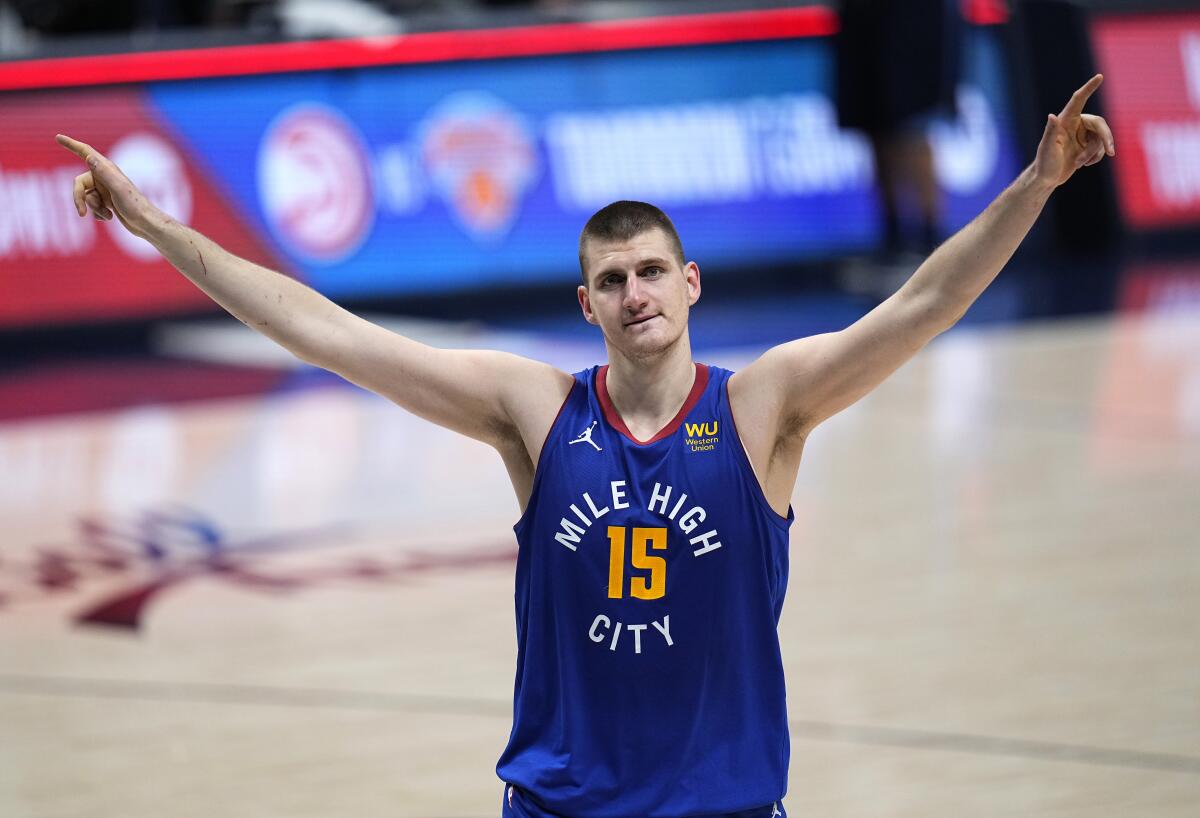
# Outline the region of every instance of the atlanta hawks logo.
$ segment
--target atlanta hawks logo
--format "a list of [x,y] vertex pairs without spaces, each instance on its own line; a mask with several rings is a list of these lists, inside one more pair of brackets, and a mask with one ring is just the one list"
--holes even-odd
[[594,420],[588,428],[581,433],[579,437],[573,440],[569,441],[569,445],[584,442],[588,443],[596,449],[596,451],[603,451],[592,439],[592,436],[594,429],[598,422]]

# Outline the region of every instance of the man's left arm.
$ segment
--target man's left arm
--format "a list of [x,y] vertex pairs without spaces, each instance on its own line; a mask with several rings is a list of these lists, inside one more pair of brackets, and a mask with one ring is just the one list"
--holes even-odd
[[895,294],[843,331],[808,337],[774,347],[737,375],[738,387],[752,402],[774,406],[779,428],[803,434],[824,420],[865,396],[936,336],[955,324],[1005,265],[1039,216],[1052,191],[1080,168],[1116,154],[1111,131],[1102,118],[1082,113],[1084,105],[1103,80],[1097,74],[1075,93],[1060,114],[1049,116],[1034,162],[974,220],[939,247]]

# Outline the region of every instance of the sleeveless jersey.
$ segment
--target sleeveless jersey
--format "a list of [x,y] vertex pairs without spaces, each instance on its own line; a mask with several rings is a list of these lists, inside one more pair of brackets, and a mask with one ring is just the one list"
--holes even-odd
[[788,575],[788,531],[794,515],[782,517],[768,505],[738,436],[727,398],[729,370],[697,364],[694,385],[676,418],[648,442],[635,441],[614,409],[605,388],[606,365],[579,372],[540,452],[528,506],[514,527],[518,544],[515,602],[518,647],[512,732],[497,766],[498,776],[547,813],[574,818],[664,818],[740,811],[773,803],[784,796],[790,751],[782,664],[777,631]]

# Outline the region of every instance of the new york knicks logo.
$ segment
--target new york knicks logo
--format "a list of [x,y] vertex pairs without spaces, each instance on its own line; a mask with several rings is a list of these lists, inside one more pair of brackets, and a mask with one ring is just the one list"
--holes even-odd
[[418,141],[421,157],[434,187],[458,222],[477,240],[499,240],[506,234],[516,217],[520,200],[535,179],[539,167],[532,131],[518,113],[498,98],[481,92],[460,92],[445,99],[431,112],[421,127]]
[[702,423],[685,423],[686,442],[689,449],[694,452],[711,451],[719,441],[718,434],[718,422],[714,421]]

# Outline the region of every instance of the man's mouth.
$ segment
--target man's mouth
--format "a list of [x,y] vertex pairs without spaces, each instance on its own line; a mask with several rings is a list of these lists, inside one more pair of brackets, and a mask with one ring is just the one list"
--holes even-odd
[[657,313],[656,315],[652,315],[643,317],[626,323],[625,326],[633,326],[639,324],[644,323],[650,319],[658,317]]

